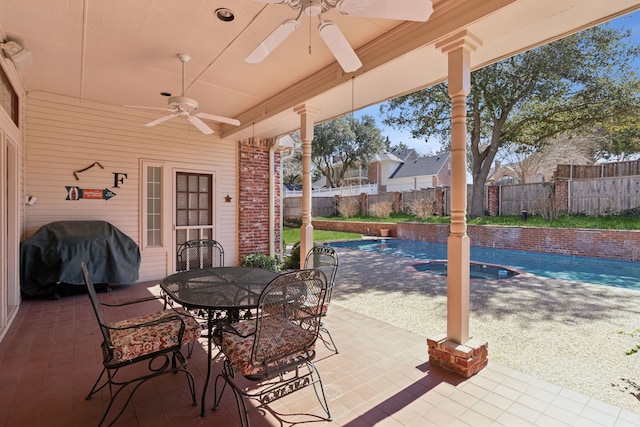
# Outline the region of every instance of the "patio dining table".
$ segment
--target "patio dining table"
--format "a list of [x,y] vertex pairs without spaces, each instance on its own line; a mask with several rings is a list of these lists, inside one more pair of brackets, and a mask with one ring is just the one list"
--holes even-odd
[[179,272],[168,276],[161,280],[160,287],[169,299],[178,303],[190,311],[202,314],[206,318],[207,330],[208,368],[201,400],[201,416],[205,416],[206,394],[211,375],[213,335],[214,329],[221,324],[233,322],[251,315],[251,311],[257,308],[259,298],[266,285],[279,274],[273,271],[258,268],[244,267],[216,267]]

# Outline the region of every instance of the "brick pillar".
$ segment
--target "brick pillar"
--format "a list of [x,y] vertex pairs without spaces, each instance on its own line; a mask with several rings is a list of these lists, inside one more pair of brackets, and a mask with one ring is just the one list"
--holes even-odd
[[565,180],[559,180],[555,182],[555,201],[556,205],[560,210],[562,212],[568,212],[569,208],[569,203],[568,197],[569,197],[568,193],[569,181]]
[[488,211],[490,216],[498,216],[500,211],[500,207],[499,205],[500,201],[499,197],[500,191],[500,186],[490,186],[487,188],[488,206]]
[[402,211],[402,192],[394,192],[393,212],[396,213],[401,213]]
[[436,189],[435,194],[435,210],[434,214],[438,216],[444,216],[445,214],[445,190],[443,189]]
[[367,205],[368,195],[365,193],[361,193],[360,196],[360,212],[362,215],[366,215],[368,210],[367,209]]
[[436,365],[462,376],[468,378],[476,374],[488,364],[488,343],[471,338],[462,345],[448,339],[445,333],[432,338],[427,338],[429,358],[429,363]]
[[269,210],[269,157],[270,141],[265,139],[251,138],[240,143],[239,168],[239,186],[240,190],[239,195],[239,248],[238,252],[240,260],[245,255],[256,252],[267,254],[269,253]]

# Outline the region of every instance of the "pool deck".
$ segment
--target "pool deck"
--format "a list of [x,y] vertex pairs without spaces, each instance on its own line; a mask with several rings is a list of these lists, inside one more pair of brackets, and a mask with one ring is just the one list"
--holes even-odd
[[[508,279],[493,280],[471,279],[470,302],[470,331],[473,336],[488,342],[490,361],[519,371],[615,405],[640,413],[640,354],[626,355],[625,350],[634,346],[640,340],[619,332],[630,332],[640,325],[640,291],[545,278],[524,273]],[[340,262],[333,299],[334,304],[426,337],[431,337],[446,332],[446,277],[418,271],[412,266],[417,260],[354,250],[342,246],[339,250]]]
[[[253,412],[252,427],[325,426],[357,427],[440,426],[605,426],[628,427],[640,425],[640,355],[625,356],[623,351],[637,341],[617,331],[630,329],[640,321],[640,300],[638,292],[524,276],[512,279],[471,281],[471,332],[489,342],[489,366],[467,380],[429,364],[425,338],[446,331],[446,278],[412,269],[412,260],[341,249],[336,291],[326,322],[341,352],[335,355],[319,343],[316,363],[325,384],[333,421],[319,421],[320,410],[311,387],[270,404],[271,412]],[[0,347],[0,426],[96,426],[108,399],[108,390],[103,390],[88,402],[84,398],[101,369],[100,334],[87,295],[78,294],[55,300],[25,300]],[[204,418],[199,417],[199,409],[188,401],[183,375],[169,375],[142,386],[116,426],[236,426],[238,418],[232,395],[227,393],[218,412],[209,410]],[[157,282],[115,287],[113,292],[98,294],[103,302],[117,302],[159,293]],[[206,374],[207,358],[205,343],[196,347],[189,364],[199,394]],[[214,376],[220,369],[220,360],[214,362]]]

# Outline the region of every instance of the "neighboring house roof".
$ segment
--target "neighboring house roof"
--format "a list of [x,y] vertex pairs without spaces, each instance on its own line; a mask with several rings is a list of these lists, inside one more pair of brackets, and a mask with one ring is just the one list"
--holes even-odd
[[391,152],[385,152],[374,155],[370,162],[371,163],[377,162],[388,161],[398,162],[400,163],[404,161],[403,159]]
[[397,148],[393,148],[389,154],[395,155],[395,156],[404,161],[411,157],[417,157],[417,152],[413,149],[408,149],[404,150]]
[[449,158],[449,153],[436,156],[418,158],[404,163],[389,177],[392,178],[400,178],[430,175],[436,175],[447,162]]

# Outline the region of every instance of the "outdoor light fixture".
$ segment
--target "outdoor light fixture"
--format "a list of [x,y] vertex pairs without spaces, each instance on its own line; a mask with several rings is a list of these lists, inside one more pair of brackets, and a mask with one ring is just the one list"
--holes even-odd
[[220,20],[224,22],[229,22],[233,21],[235,17],[233,12],[230,9],[226,8],[219,8],[215,10],[215,16]]
[[15,41],[7,41],[3,43],[0,43],[0,47],[4,53],[6,57],[12,60],[17,69],[22,69],[27,67],[32,64],[33,60],[32,56],[31,51],[23,47]]

